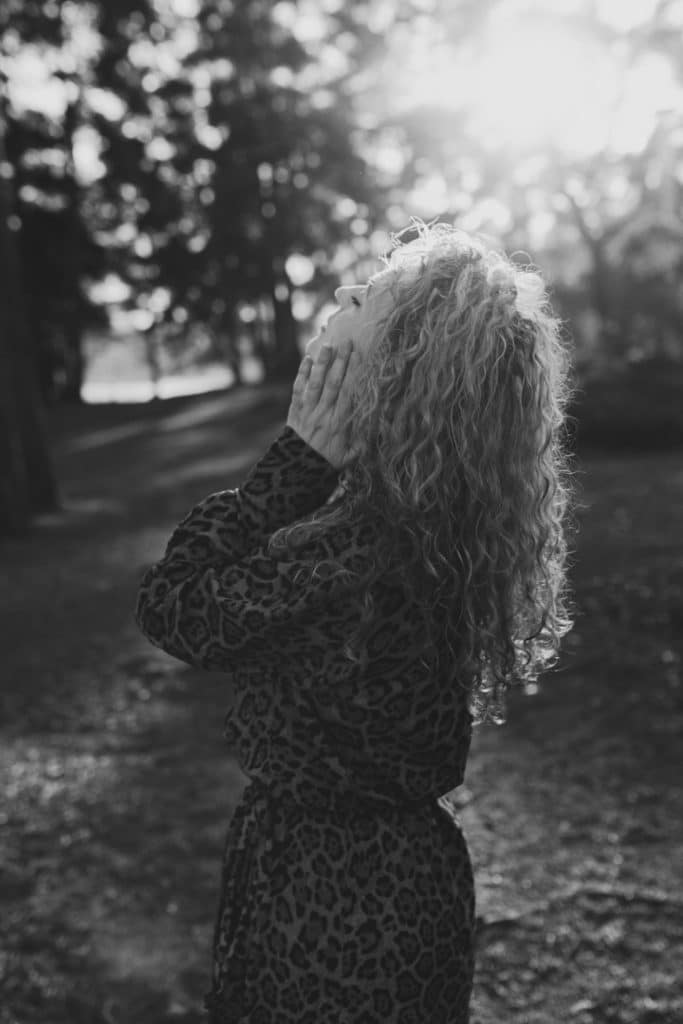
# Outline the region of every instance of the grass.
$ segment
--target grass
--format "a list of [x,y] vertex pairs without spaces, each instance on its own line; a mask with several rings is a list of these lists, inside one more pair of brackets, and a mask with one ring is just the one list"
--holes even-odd
[[[4,635],[0,780],[4,797],[0,814],[0,1024],[198,1024],[201,995],[207,988],[223,834],[245,781],[221,738],[222,719],[232,697],[225,677],[191,670],[146,643],[131,618],[137,583],[144,567],[161,554],[171,528],[204,493],[238,484],[284,423],[289,397],[286,387],[253,388],[137,405],[52,410],[50,425],[64,500],[62,512],[40,518],[31,536],[1,546]],[[538,694],[511,698],[506,726],[476,729],[465,783],[457,793],[477,881],[478,954],[471,1024],[672,1023],[683,1018],[681,898],[683,875],[680,779],[683,471],[677,454],[586,454],[579,463],[580,531],[571,574],[578,614],[561,665],[542,680]]]

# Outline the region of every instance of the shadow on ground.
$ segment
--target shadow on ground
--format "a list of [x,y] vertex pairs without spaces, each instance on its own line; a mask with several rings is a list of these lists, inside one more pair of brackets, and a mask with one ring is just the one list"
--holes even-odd
[[[199,1024],[201,996],[209,984],[210,949],[223,835],[245,780],[221,740],[222,721],[231,699],[229,680],[220,674],[195,672],[147,644],[131,619],[138,579],[147,564],[161,555],[171,528],[204,493],[237,485],[286,422],[288,388],[247,388],[141,406],[55,410],[50,416],[65,504],[61,513],[41,518],[29,539],[2,544],[3,634],[11,638],[3,657],[0,842],[0,1024]],[[505,726],[475,729],[466,783],[456,792],[477,880],[478,952],[472,1024],[671,1023],[683,1019],[681,898],[683,873],[680,785],[683,471],[676,453],[653,456],[588,456],[580,462],[580,532],[572,575],[578,614],[562,661],[532,696],[514,694]]]

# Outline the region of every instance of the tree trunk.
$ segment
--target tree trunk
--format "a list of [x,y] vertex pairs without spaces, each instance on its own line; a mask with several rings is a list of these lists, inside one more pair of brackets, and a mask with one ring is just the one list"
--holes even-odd
[[287,287],[287,295],[280,298],[273,292],[274,316],[274,327],[277,358],[275,368],[275,375],[279,377],[295,377],[301,358],[297,343],[297,327],[293,316],[291,302],[291,284],[286,280],[284,272],[278,283],[278,290],[284,291]]
[[609,263],[605,252],[607,240],[618,230],[618,222],[613,223],[601,236],[593,234],[586,221],[583,211],[572,195],[564,189],[564,194],[569,201],[575,222],[591,256],[592,264],[589,286],[594,308],[600,320],[603,346],[612,361],[619,363],[624,361],[624,346],[613,311],[614,305],[610,292],[610,282]]
[[[27,533],[31,514],[55,509],[58,505],[58,492],[48,447],[45,414],[40,394],[35,353],[27,327],[17,248],[10,220],[14,210],[11,179],[0,177],[0,279],[3,285],[0,291],[0,531],[6,534]],[[0,163],[5,160],[4,139],[4,122],[0,111]]]
[[64,335],[66,340],[67,362],[66,383],[61,393],[61,401],[72,404],[83,404],[82,387],[84,380],[84,363],[82,347],[82,331],[80,311],[80,303],[75,299],[65,310],[64,329]]
[[81,96],[79,87],[78,97],[67,106],[64,118],[64,136],[67,165],[63,188],[67,197],[67,229],[64,241],[64,258],[70,262],[69,287],[70,294],[64,306],[64,329],[68,355],[66,386],[62,394],[62,400],[72,404],[81,404],[84,375],[81,298],[80,293],[80,273],[81,261],[79,245],[80,231],[80,198],[73,153],[74,145],[74,135],[78,125]]
[[[282,257],[276,254],[271,247],[265,254],[264,276],[269,290],[273,311],[274,351],[268,374],[270,379],[294,379],[301,359],[297,343],[297,326],[293,315],[291,301],[291,283],[287,275]],[[273,231],[270,236],[271,245],[275,240]]]
[[9,347],[11,337],[6,296],[0,289],[0,536],[11,534],[21,534],[27,531],[30,518],[30,507],[28,483],[15,399],[12,386],[12,368]]
[[217,320],[214,332],[220,352],[227,366],[231,369],[235,378],[233,387],[237,388],[243,385],[241,361],[241,355],[238,344],[238,330],[236,309],[227,303]]
[[[285,267],[285,254],[287,250],[287,239],[281,224],[281,209],[287,201],[287,196],[279,193],[274,182],[264,185],[255,174],[254,179],[260,208],[263,237],[263,248],[261,252],[261,278],[267,290],[273,313],[273,340],[274,344],[272,356],[265,368],[268,379],[294,379],[301,359],[297,343],[297,325],[293,315],[291,300],[292,285]],[[268,202],[273,208],[273,216],[266,217],[263,212],[263,202]]]

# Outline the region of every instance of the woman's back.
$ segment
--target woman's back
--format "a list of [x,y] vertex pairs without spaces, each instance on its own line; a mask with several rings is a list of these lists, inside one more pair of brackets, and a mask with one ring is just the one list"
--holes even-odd
[[[273,524],[323,500],[338,480],[332,466],[287,426],[237,491],[218,492],[197,505],[172,535],[164,560],[148,571],[140,587],[136,620],[147,636],[164,649],[196,666],[232,672],[236,698],[225,720],[224,737],[250,781],[226,836],[221,900],[215,929],[214,985],[206,1001],[214,1022],[358,1020],[377,1006],[377,1020],[411,1007],[425,1019],[460,1020],[469,999],[472,965],[460,952],[470,948],[474,921],[474,889],[471,867],[460,828],[437,798],[462,783],[471,734],[471,720],[462,691],[440,686],[423,663],[418,622],[398,583],[377,588],[381,624],[372,634],[365,668],[348,661],[341,649],[358,612],[354,595],[325,582],[296,584],[300,561],[268,559],[264,537]],[[376,531],[365,525],[330,539],[326,553],[352,564],[377,543]],[[199,580],[183,598],[181,590],[199,575]],[[306,1013],[304,991],[314,1007]]]
[[295,383],[287,424],[238,489],[210,494],[177,526],[160,561],[141,580],[135,619],[150,640],[188,664],[233,675],[236,697],[223,725],[226,740],[250,781],[228,827],[214,937],[212,987],[205,1000],[212,1024],[387,1024],[466,1024],[474,971],[475,895],[472,867],[460,823],[445,796],[463,782],[476,710],[491,710],[501,720],[506,688],[539,675],[571,624],[565,606],[566,463],[559,436],[567,394],[565,362],[557,325],[533,280],[456,232],[424,230],[414,259],[365,288],[338,289],[341,311],[328,323],[329,358],[315,337]]

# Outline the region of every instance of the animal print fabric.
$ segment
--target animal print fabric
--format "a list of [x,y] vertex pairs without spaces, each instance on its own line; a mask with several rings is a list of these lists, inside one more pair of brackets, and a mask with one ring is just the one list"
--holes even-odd
[[298,579],[307,556],[332,557],[355,569],[367,558],[382,526],[369,522],[340,529],[294,556],[274,558],[265,547],[275,529],[304,517],[333,497],[340,473],[287,425],[237,488],[211,494],[198,503],[172,532],[163,558],[146,570],[139,584],[135,622],[152,643],[190,665],[231,675],[235,696],[224,722],[224,737],[249,781],[228,825],[222,865],[219,904],[214,929],[212,983],[203,1005],[212,1024],[467,1024],[474,967],[475,888],[468,848],[448,793],[463,782],[473,723],[461,690],[430,677],[424,666],[419,617],[395,578],[378,583],[374,597],[382,614],[369,642],[370,661],[364,673],[343,655],[341,648],[360,612],[353,594],[321,573],[308,585]]

